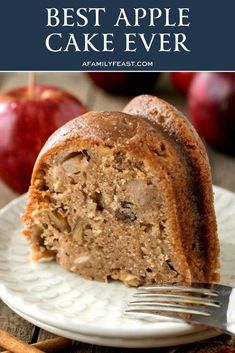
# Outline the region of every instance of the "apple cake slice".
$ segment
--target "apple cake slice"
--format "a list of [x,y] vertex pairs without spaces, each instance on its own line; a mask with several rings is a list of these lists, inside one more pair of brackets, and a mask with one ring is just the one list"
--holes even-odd
[[[166,282],[212,281],[218,280],[218,245],[210,172],[206,154],[203,146],[194,130],[174,108],[148,96],[141,100],[130,104],[126,109],[130,114],[118,112],[90,112],[67,123],[50,137],[40,154],[34,167],[27,205],[23,217],[25,228],[23,232],[29,240],[32,248],[33,260],[56,260],[61,266],[86,278],[104,281],[119,280],[130,286]],[[166,121],[171,121],[172,128],[168,127]],[[150,105],[145,107],[146,103],[145,98]]]

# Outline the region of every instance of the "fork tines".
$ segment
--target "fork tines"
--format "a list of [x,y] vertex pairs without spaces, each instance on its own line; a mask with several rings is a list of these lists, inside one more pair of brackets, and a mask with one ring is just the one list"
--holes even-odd
[[180,292],[189,293],[187,292],[193,293],[210,296],[218,296],[217,290],[203,287],[200,287],[200,284],[196,285],[195,283],[194,286],[190,286],[172,285],[159,285],[145,286],[137,288],[138,292],[142,292],[159,291],[157,292],[168,291]]
[[152,286],[139,287],[134,295],[134,299],[128,304],[128,308],[124,313],[131,314],[163,315],[167,316],[171,315],[176,316],[180,314],[190,314],[206,316],[210,316],[211,312],[210,308],[219,308],[220,304],[218,300],[218,294],[216,290],[195,285],[194,287],[187,287],[179,285],[175,286],[169,285],[154,285]]

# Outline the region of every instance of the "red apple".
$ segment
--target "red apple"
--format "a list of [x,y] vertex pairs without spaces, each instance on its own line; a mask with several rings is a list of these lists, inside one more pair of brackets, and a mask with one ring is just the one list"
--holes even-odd
[[193,80],[189,93],[189,113],[194,124],[200,135],[204,137],[207,142],[213,146],[223,151],[231,154],[235,154],[235,73],[205,73],[198,73]]
[[194,77],[196,73],[194,72],[171,72],[170,74],[171,80],[174,86],[180,91],[185,94],[187,94],[193,78]]
[[27,87],[17,88],[0,95],[0,176],[11,188],[20,193],[25,192],[29,186],[32,169],[36,158],[48,137],[58,128],[68,121],[88,111],[83,104],[74,96],[61,89],[48,86],[37,85],[34,89],[33,97],[29,97]]
[[88,74],[93,81],[96,85],[109,93],[116,94],[133,95],[137,94],[148,93],[152,91],[154,87],[158,73],[154,72],[98,72],[88,72]]

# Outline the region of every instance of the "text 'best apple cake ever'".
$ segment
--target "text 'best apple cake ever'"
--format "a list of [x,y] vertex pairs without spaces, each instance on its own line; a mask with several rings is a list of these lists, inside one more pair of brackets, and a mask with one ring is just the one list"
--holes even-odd
[[155,97],[145,95],[134,98],[126,107],[123,112],[90,112],[71,121],[55,132],[48,140],[37,159],[33,173],[26,208],[22,218],[26,226],[23,231],[31,245],[34,260],[56,260],[61,266],[80,275],[85,278],[103,281],[119,280],[130,286],[167,282],[183,282],[200,281],[213,282],[219,280],[219,252],[210,169],[205,149],[195,130],[179,111],[167,103]]

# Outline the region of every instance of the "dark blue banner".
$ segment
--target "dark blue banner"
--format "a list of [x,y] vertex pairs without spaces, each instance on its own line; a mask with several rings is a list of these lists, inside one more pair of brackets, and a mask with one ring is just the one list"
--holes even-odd
[[186,0],[75,0],[42,0],[38,1],[26,0],[2,0],[0,7],[0,70],[28,70],[94,71],[137,71],[216,70],[235,70],[235,43],[234,39],[235,27],[235,1],[229,0],[218,1]]

